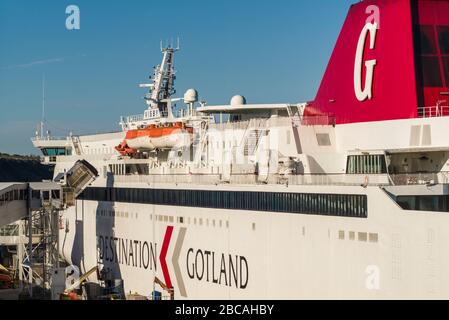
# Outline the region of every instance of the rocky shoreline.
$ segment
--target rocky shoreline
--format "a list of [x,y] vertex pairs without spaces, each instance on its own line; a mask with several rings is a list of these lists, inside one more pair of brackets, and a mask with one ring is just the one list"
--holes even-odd
[[37,156],[12,155],[8,154],[0,153],[0,182],[39,182],[43,180],[50,180],[53,176],[53,166],[44,165],[40,163],[40,158]]

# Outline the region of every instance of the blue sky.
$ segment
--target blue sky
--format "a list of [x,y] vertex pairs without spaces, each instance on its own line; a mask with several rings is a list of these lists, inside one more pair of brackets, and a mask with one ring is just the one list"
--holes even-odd
[[[212,104],[225,104],[236,94],[244,94],[249,103],[298,102],[313,99],[341,27],[352,0],[326,0],[314,1],[292,0],[178,0],[164,1],[142,0],[78,0],[74,1],[52,0],[40,1],[0,0],[0,152],[28,154],[35,153],[29,138],[33,136],[41,116],[42,74],[46,76],[46,116],[49,128],[54,135],[65,135],[69,131],[79,134],[118,130],[119,116],[143,113],[146,106],[143,100],[144,91],[137,84],[146,82],[153,66],[159,63],[161,58],[159,47],[160,40],[180,37],[182,49],[175,58],[177,73],[176,89],[180,96],[187,88],[197,88],[201,98]],[[67,5],[76,4],[81,12],[81,30],[67,30],[65,26]]]

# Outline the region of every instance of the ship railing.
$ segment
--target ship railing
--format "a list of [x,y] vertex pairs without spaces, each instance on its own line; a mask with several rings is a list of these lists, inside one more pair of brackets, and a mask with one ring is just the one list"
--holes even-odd
[[[231,121],[212,123],[209,124],[209,129],[219,130],[231,130],[264,129],[276,126],[286,126],[290,125],[292,120],[288,117],[278,117],[274,118],[254,118],[250,120],[235,121]],[[326,125],[334,122],[332,117],[326,116],[309,116],[305,117],[301,117],[300,121],[304,125]],[[121,123],[126,124],[140,122],[147,120],[143,114],[121,118]],[[174,113],[175,118],[181,118],[186,115],[180,110]],[[161,117],[166,117],[168,116],[167,112],[161,112]]]
[[[149,118],[145,117],[145,114],[140,114],[138,115],[133,115],[120,118],[120,122],[125,124],[130,123],[141,122],[147,120],[151,120],[155,118]],[[185,116],[186,115],[185,111],[181,110],[177,110],[179,111],[173,111],[173,116],[176,118],[181,118]],[[168,112],[166,111],[160,111],[159,113],[160,117],[164,118],[168,117]]]
[[229,122],[217,123],[213,123],[209,124],[209,129],[220,130],[218,131],[227,130],[243,130],[247,131],[249,129],[266,129],[274,126],[287,125],[289,122],[287,117],[283,117],[281,118],[275,118],[271,119],[267,118],[254,118],[250,120],[235,121]]
[[249,120],[245,120],[243,121],[230,122],[216,123],[212,123],[209,125],[209,129],[218,130],[224,130],[228,129],[239,130],[243,130],[247,129],[250,124],[250,122]]
[[297,126],[321,126],[336,125],[335,117],[326,115],[318,115],[316,116],[296,116],[292,118],[288,117],[264,118],[254,118],[250,120],[236,121],[210,124],[210,129],[221,130],[230,130],[265,129],[273,127],[289,126],[293,123]]
[[144,119],[144,114],[140,114],[138,115],[134,115],[128,116],[123,118],[123,120],[125,123],[134,122],[143,121]]
[[442,117],[449,116],[449,106],[445,106],[437,105],[438,106],[424,107],[419,107],[418,110],[418,116],[421,118],[429,118]]
[[394,185],[418,185],[441,184],[449,184],[449,172],[439,172],[437,173],[423,173],[407,174],[409,173],[403,174],[391,174],[390,176],[391,180]]
[[141,183],[172,184],[196,184],[205,185],[226,183],[236,185],[272,184],[285,185],[323,185],[330,186],[334,185],[341,186],[372,186],[401,185],[419,185],[442,184],[449,184],[449,172],[408,174],[396,174],[392,175],[382,174],[357,175],[343,174],[301,174],[297,175],[293,174],[288,175],[272,174],[263,176],[252,173],[233,174],[217,173],[192,173],[189,168],[179,168],[174,172],[168,173],[162,168],[152,170],[149,174],[140,175],[138,174],[118,175],[114,176],[114,180],[118,182]]
[[180,169],[177,174],[164,174],[162,168],[158,173],[154,172],[147,175],[118,175],[114,176],[114,181],[119,182],[137,183],[174,184],[193,184],[204,185],[221,184],[244,185],[264,184],[287,185],[325,185],[329,186],[336,185],[344,186],[377,185],[390,185],[389,180],[387,175],[370,175],[368,182],[365,175],[324,174],[302,175],[287,175],[271,174],[263,176],[252,173],[242,174],[228,174],[224,173],[204,174],[194,174],[185,172],[189,170],[184,169],[185,173],[181,173]]
[[37,136],[30,139],[33,141],[57,141],[66,140],[69,138],[67,137],[63,137],[47,136],[43,137]]
[[388,175],[384,174],[372,174],[368,175],[354,174],[307,174],[303,175],[296,175],[280,176],[278,179],[280,183],[286,183],[294,185],[330,185],[353,186],[378,186],[389,185]]

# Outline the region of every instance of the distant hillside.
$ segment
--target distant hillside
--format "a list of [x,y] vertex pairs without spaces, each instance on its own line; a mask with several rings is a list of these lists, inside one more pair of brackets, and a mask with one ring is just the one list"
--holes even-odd
[[39,182],[39,181],[52,179],[53,175],[53,166],[41,165],[39,157],[35,156],[9,155],[9,154],[0,153],[0,182]]

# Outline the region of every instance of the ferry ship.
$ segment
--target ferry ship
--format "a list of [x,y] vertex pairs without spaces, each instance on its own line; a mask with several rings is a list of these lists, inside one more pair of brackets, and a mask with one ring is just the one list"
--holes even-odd
[[149,90],[145,97],[147,107],[143,115],[122,117],[118,132],[60,138],[36,136],[32,143],[43,152],[44,163],[55,164],[55,180],[80,160],[90,164],[99,175],[61,214],[60,254],[67,263],[79,267],[82,273],[98,265],[113,279],[123,279],[124,291],[148,296],[164,287],[179,299],[449,299],[449,0],[363,0],[351,6],[314,100],[302,103],[249,104],[243,96],[234,96],[228,105],[211,105],[198,99],[198,92],[192,88],[181,97],[175,97],[174,55],[179,49],[172,46],[162,48],[163,62],[155,68],[151,83],[140,86]]

